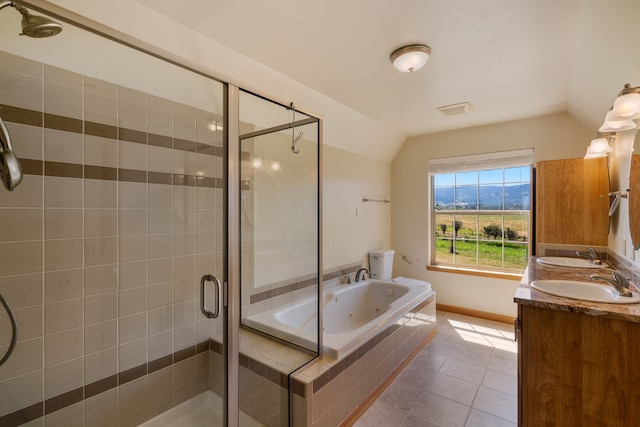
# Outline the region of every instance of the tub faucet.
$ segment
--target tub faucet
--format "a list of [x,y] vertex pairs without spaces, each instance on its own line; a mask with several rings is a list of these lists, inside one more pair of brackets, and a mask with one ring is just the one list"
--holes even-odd
[[[365,268],[360,268],[357,272],[355,276],[355,282],[359,282],[362,279],[364,279],[364,275],[367,274],[368,274],[370,278],[370,272]],[[361,275],[362,273],[362,277]]]
[[581,251],[576,251],[576,255],[579,257],[582,257],[590,260],[591,263],[595,265],[599,265],[603,264],[596,252],[592,247],[589,247],[587,252]]
[[619,296],[628,297],[634,296],[630,290],[629,281],[623,274],[616,270],[612,270],[612,278],[600,276],[595,274],[590,275],[590,280],[602,280],[608,282],[613,285],[618,292]]

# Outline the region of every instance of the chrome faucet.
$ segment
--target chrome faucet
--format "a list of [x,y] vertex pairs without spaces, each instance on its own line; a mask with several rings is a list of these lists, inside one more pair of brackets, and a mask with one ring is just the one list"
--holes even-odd
[[589,247],[587,252],[581,251],[576,251],[576,255],[579,257],[582,257],[590,260],[591,263],[595,265],[601,265],[602,263],[596,251],[591,247]]
[[633,295],[630,289],[629,285],[629,281],[623,274],[616,270],[611,270],[612,276],[611,278],[601,276],[594,274],[590,275],[590,280],[602,280],[610,283],[618,291],[619,296],[628,297],[632,297]]
[[[355,278],[355,282],[359,282],[362,279],[364,279],[364,275],[367,274],[368,274],[370,278],[370,273],[368,269],[364,268],[360,268],[356,273]],[[362,273],[362,277],[361,275]]]

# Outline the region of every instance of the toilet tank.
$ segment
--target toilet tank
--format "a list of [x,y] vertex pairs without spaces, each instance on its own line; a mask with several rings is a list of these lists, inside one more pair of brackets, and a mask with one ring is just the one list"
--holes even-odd
[[369,264],[371,276],[372,279],[383,280],[388,280],[392,278],[393,260],[394,250],[378,250],[369,252]]

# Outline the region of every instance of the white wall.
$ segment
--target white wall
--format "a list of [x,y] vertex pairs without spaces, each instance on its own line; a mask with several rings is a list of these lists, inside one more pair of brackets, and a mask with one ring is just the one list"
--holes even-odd
[[[391,207],[394,202],[390,191],[391,173],[391,164],[369,159],[334,147],[324,146],[323,185],[323,208],[324,270],[330,269],[360,260],[368,266],[367,253],[372,250],[390,247],[390,233]],[[392,199],[390,204],[361,201],[365,198]]]
[[[512,299],[518,282],[512,280],[492,279],[474,276],[427,271],[429,239],[428,198],[428,159],[534,147],[535,161],[555,159],[583,157],[593,136],[592,130],[585,127],[566,112],[541,117],[413,137],[408,139],[393,161],[391,167],[391,192],[393,202],[391,206],[391,222],[392,248],[396,250],[393,273],[430,281],[438,296],[438,303],[509,316],[516,315],[516,307]],[[401,260],[403,254],[411,261],[412,265]]]

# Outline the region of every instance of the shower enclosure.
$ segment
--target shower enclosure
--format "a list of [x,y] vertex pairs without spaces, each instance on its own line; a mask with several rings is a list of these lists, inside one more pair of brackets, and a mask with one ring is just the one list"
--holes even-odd
[[[272,337],[258,326],[243,327],[240,318],[290,300],[318,294],[321,272],[319,213],[320,120],[220,81],[206,74],[74,26],[57,10],[65,29],[56,36],[40,40],[20,36],[20,15],[9,8],[0,12],[0,112],[21,165],[23,180],[12,192],[0,190],[0,291],[17,319],[17,346],[0,370],[0,425],[64,425],[287,425],[289,421],[289,374],[318,355],[319,341],[303,348],[290,344],[285,337]],[[0,358],[13,340],[9,312],[0,306]]]

